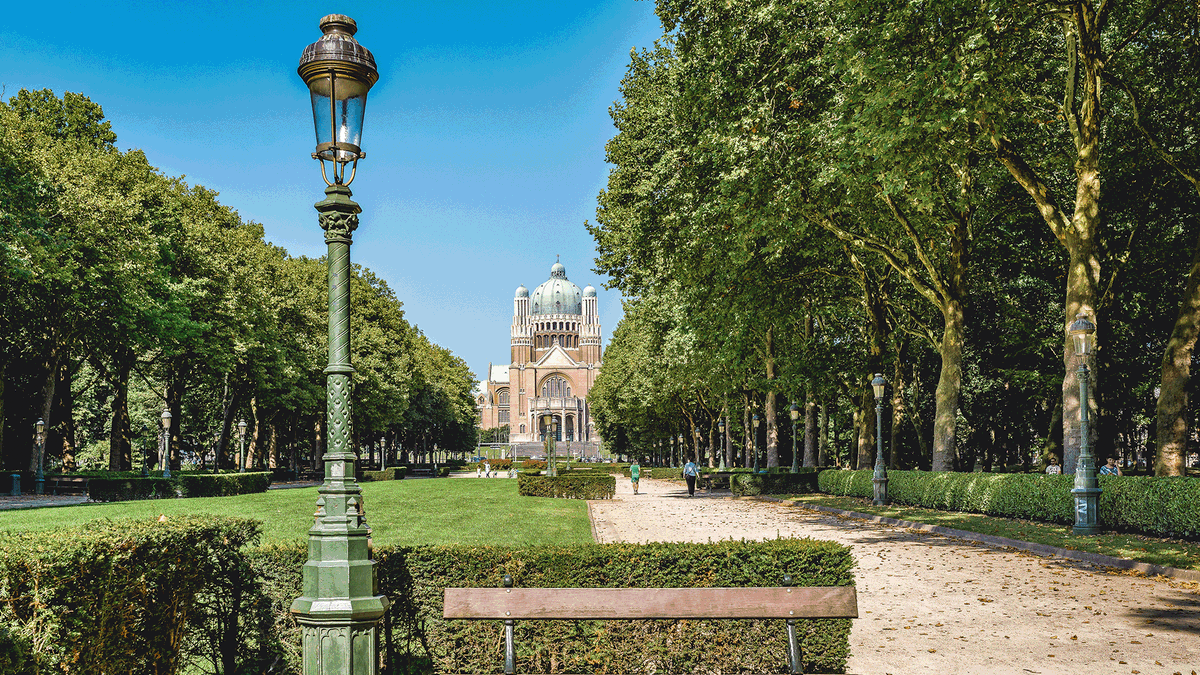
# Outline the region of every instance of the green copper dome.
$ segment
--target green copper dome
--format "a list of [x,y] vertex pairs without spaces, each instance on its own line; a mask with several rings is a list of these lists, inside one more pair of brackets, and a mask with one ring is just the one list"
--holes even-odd
[[567,279],[565,268],[562,264],[556,262],[551,269],[550,278],[537,287],[530,295],[530,314],[540,314],[544,315],[557,314],[582,314],[582,292],[579,287]]

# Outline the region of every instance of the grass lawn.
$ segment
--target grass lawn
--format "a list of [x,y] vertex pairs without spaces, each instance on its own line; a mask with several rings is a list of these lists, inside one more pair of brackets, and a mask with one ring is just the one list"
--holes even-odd
[[1111,532],[1090,536],[1072,535],[1071,526],[1003,518],[980,514],[939,511],[901,505],[873,506],[870,500],[848,497],[811,494],[779,496],[799,504],[814,504],[874,515],[945,527],[1040,544],[1192,570],[1200,570],[1200,542],[1151,538],[1139,535]]
[[[575,544],[593,541],[585,501],[518,496],[516,480],[410,479],[362,483],[366,512],[375,546],[402,544],[480,544],[520,546],[542,544]],[[263,542],[305,539],[312,522],[318,488],[282,489],[231,497],[136,501],[21,510],[0,511],[0,530],[34,530],[65,526],[78,526],[95,519],[205,513],[252,518],[263,522]]]

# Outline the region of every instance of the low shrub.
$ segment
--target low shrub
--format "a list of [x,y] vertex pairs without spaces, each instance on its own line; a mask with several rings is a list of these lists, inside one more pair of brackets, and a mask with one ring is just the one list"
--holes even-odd
[[249,472],[245,473],[201,474],[182,474],[171,479],[178,485],[182,497],[214,497],[265,492],[272,483],[272,474],[268,472]]
[[404,477],[404,467],[390,467],[386,469],[380,470],[361,471],[357,479],[364,482],[396,480]]
[[543,470],[547,468],[547,462],[543,460],[524,460],[521,464],[522,469]]
[[[375,553],[379,590],[392,601],[388,618],[379,625],[392,673],[495,673],[503,667],[503,621],[448,621],[441,618],[445,587],[497,587],[509,573],[518,587],[747,587],[780,585],[783,574],[790,574],[796,586],[852,586],[854,564],[848,548],[833,542],[804,539],[779,539],[761,542],[724,541],[713,544],[667,543],[515,548],[467,546],[380,547]],[[786,623],[782,620],[722,621],[517,621],[515,628],[517,671],[546,673],[659,672],[786,672]],[[305,547],[298,543],[250,553],[270,595],[291,672],[299,672],[299,633],[286,609],[300,592],[300,569],[306,557]],[[849,645],[850,619],[796,621],[804,672],[844,673]]]
[[[960,511],[1063,524],[1074,523],[1073,475],[964,473],[907,471],[889,471],[888,495],[891,502],[940,510]],[[1099,500],[1099,522],[1104,527],[1157,536],[1200,539],[1200,521],[1195,518],[1195,504],[1200,503],[1200,479],[1181,477],[1166,478],[1101,476],[1098,481],[1102,490]],[[818,474],[819,490],[824,493],[869,498],[873,496],[872,469],[854,471],[823,471]]]
[[91,476],[88,481],[88,495],[91,500],[108,502],[163,498],[232,496],[266,491],[271,483],[271,474],[267,472],[209,474],[205,473],[177,473],[170,478],[154,477],[113,477]]
[[[260,536],[256,521],[212,516],[186,516],[162,520],[97,520],[78,528],[66,528],[29,533],[0,532],[0,622],[0,673],[177,673],[190,661],[211,672],[217,661],[240,668],[250,662],[269,663],[281,652],[275,630],[257,631],[249,624],[254,612],[225,593],[231,570],[244,582],[242,597],[262,599],[264,593],[240,549]],[[206,625],[232,626],[238,641],[223,648],[208,640],[201,628]],[[260,613],[270,627],[274,617],[266,611]]]
[[534,475],[522,472],[518,477],[518,493],[523,496],[547,497],[577,499],[610,499],[615,495],[616,481],[612,475],[603,475],[592,472],[569,472],[555,476]]
[[730,476],[730,488],[734,495],[743,496],[751,496],[773,494],[796,494],[817,492],[817,481],[818,475],[814,469],[801,469],[799,473],[794,474],[790,473],[736,473]]
[[176,490],[176,484],[174,480],[160,477],[139,477],[133,478],[112,478],[90,477],[88,483],[88,495],[91,500],[104,502],[138,500],[161,498],[175,498],[179,495]]

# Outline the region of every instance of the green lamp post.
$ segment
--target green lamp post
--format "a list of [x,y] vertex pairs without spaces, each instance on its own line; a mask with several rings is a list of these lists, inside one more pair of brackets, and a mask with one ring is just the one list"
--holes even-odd
[[161,441],[159,447],[160,461],[163,466],[163,478],[171,478],[169,463],[170,428],[172,418],[171,411],[165,408],[161,416]]
[[[326,198],[315,205],[328,249],[329,330],[327,380],[327,445],[324,482],[319,489],[314,524],[308,532],[308,559],[303,568],[302,593],[289,608],[302,628],[303,673],[307,675],[377,675],[379,667],[378,625],[389,605],[387,597],[380,595],[361,490],[355,478],[356,457],[352,445],[352,368],[350,355],[349,312],[350,247],[361,210],[348,187],[355,176],[357,161],[365,156],[360,147],[367,92],[379,78],[372,53],[355,41],[356,24],[352,18],[334,13],[319,20],[322,37],[304,49],[297,72],[310,90],[317,145],[312,157],[320,162]],[[326,162],[332,163],[332,177],[326,169]]]
[[882,375],[877,373],[871,383],[876,401],[876,419],[877,455],[872,482],[874,486],[873,505],[884,505],[888,503],[887,489],[889,480],[883,456],[882,433],[882,407],[883,397],[887,381]]
[[760,423],[759,415],[755,414],[752,417],[753,439],[754,464],[753,469],[754,473],[759,473],[759,459],[757,447],[758,443],[758,430]]
[[794,401],[789,408],[789,413],[792,424],[793,456],[791,471],[794,474],[799,472],[799,464],[797,450],[797,427],[800,414],[800,408]]
[[246,464],[244,456],[245,435],[248,426],[243,417],[237,425],[239,438],[239,449],[237,462],[239,473],[244,473]]
[[45,435],[45,421],[40,417],[35,424],[35,430],[36,434],[35,438],[37,445],[37,468],[35,478],[35,494],[42,495],[44,491],[45,480],[44,473]]
[[677,466],[681,466],[685,463],[684,461],[684,438],[682,433],[677,434],[677,449],[678,453],[677,462],[678,462]]
[[693,431],[694,437],[696,461],[697,465],[701,465],[702,461],[701,434],[701,428],[697,425]]
[[1068,329],[1073,339],[1076,353],[1080,358],[1078,374],[1080,389],[1080,452],[1076,466],[1073,493],[1075,504],[1075,522],[1072,530],[1074,534],[1091,535],[1099,532],[1098,513],[1098,500],[1101,490],[1098,483],[1096,465],[1090,446],[1089,431],[1089,407],[1088,388],[1089,370],[1086,359],[1093,353],[1096,327],[1083,313],[1079,313]]
[[718,420],[718,431],[722,441],[722,449],[720,453],[720,460],[719,471],[726,471],[728,467],[726,462],[729,448],[728,443],[728,439],[725,433],[726,431],[725,420],[723,417]]

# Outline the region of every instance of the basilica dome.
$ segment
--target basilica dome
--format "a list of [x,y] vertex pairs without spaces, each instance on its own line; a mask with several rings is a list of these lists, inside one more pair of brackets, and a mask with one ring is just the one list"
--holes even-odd
[[551,269],[550,278],[537,287],[530,295],[530,313],[535,314],[547,315],[554,314],[582,314],[582,291],[578,286],[567,279],[565,268],[561,263],[556,262]]

